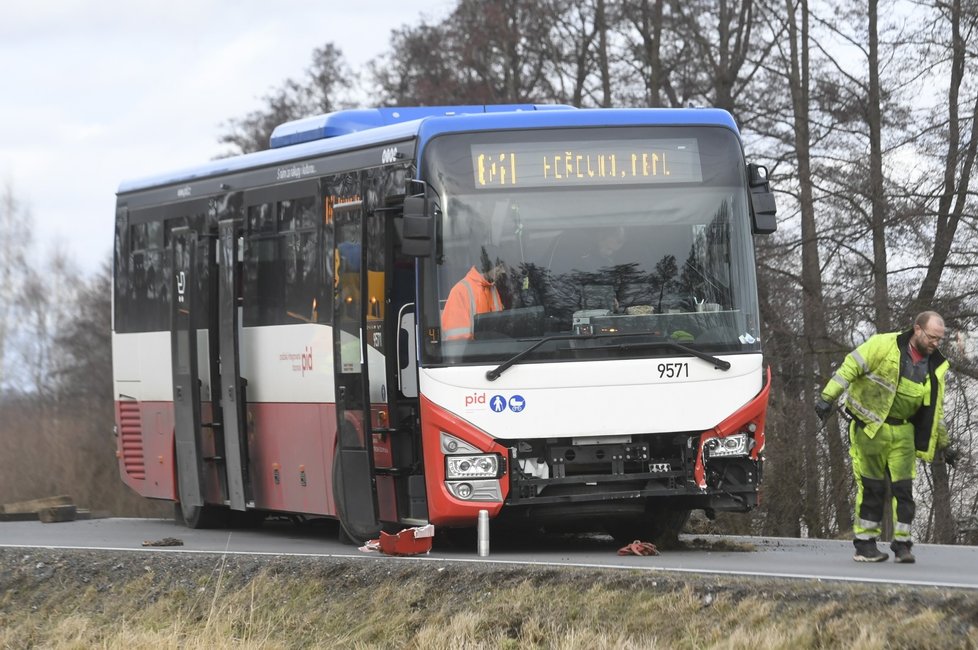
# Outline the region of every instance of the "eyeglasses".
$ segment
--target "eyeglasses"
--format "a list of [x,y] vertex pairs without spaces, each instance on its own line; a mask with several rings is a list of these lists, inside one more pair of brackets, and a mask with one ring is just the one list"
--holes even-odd
[[922,329],[921,328],[921,333],[930,341],[936,344],[941,342],[944,338],[944,336],[937,336],[929,333]]

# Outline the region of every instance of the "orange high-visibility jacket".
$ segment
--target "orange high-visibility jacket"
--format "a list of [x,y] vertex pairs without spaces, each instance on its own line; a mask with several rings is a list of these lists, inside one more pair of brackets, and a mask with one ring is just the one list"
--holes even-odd
[[503,309],[499,294],[494,284],[489,282],[473,266],[463,278],[455,284],[449,295],[441,318],[442,328],[442,339],[447,340],[473,339],[474,314],[500,311]]

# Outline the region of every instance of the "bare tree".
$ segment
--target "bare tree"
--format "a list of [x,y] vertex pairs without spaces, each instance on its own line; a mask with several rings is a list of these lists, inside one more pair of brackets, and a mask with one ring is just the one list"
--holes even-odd
[[305,79],[299,81],[287,79],[282,86],[264,97],[265,106],[241,118],[229,120],[224,126],[227,130],[220,138],[220,143],[232,146],[227,155],[234,155],[267,149],[273,129],[284,122],[304,117],[327,113],[347,105],[348,101],[344,99],[344,92],[354,87],[356,78],[346,64],[341,51],[330,42],[321,48],[314,50],[311,65],[307,70]]
[[575,4],[555,1],[548,2],[548,10],[553,17],[552,56],[553,75],[556,80],[558,101],[567,102],[574,106],[595,105],[610,108],[612,100],[612,83],[608,44],[609,10],[607,0],[591,0]]
[[40,398],[54,397],[56,374],[63,368],[65,360],[55,352],[55,341],[73,318],[78,271],[62,244],[55,243],[41,266],[28,268],[18,295],[16,303],[20,317],[19,324],[21,335],[18,356],[21,366],[24,370],[22,387],[25,391]]
[[457,55],[452,48],[452,31],[446,22],[434,25],[423,22],[415,27],[406,26],[392,32],[390,52],[370,62],[368,66],[377,90],[377,97],[380,104],[396,106],[457,105],[471,101],[461,80]]
[[[971,180],[978,150],[978,92],[971,90],[971,106],[968,110],[966,80],[970,71],[972,85],[978,56],[975,52],[975,45],[978,40],[978,11],[973,2],[962,5],[962,0],[952,0],[948,2],[934,2],[931,6],[936,17],[931,27],[935,42],[947,56],[949,70],[946,100],[947,115],[936,114],[932,129],[946,144],[940,187],[924,199],[937,198],[937,208],[931,212],[936,219],[933,249],[920,289],[914,301],[908,307],[908,313],[915,313],[933,305],[956,234],[971,196]],[[950,42],[941,36],[950,30]],[[961,116],[962,106],[968,111],[965,118]]]
[[543,101],[553,96],[546,73],[550,55],[550,13],[547,3],[540,0],[461,0],[449,20],[453,29],[466,85],[471,89],[471,94],[486,103],[517,103]]
[[755,44],[752,40],[756,21],[754,0],[727,0],[709,1],[702,4],[672,0],[671,4],[678,21],[677,31],[687,37],[693,45],[693,59],[699,62],[701,79],[698,95],[708,103],[738,115],[738,96],[743,88],[750,82],[757,64],[749,65],[752,60],[758,62],[764,58],[763,52],[754,52]]
[[111,261],[107,261],[94,276],[85,280],[76,293],[72,318],[61,329],[54,342],[59,356],[63,361],[55,372],[54,380],[57,393],[62,400],[80,400],[95,405],[111,405],[113,400],[112,377],[111,322],[112,274]]
[[14,361],[9,353],[16,336],[18,315],[17,310],[18,294],[28,269],[27,256],[33,231],[31,214],[21,203],[16,196],[11,182],[7,181],[0,196],[0,394],[12,387],[14,373]]
[[551,36],[552,6],[548,0],[459,0],[455,10],[438,25],[423,24],[416,29],[406,28],[394,32],[392,53],[373,62],[371,69],[383,103],[432,105],[466,103],[481,104],[551,102],[558,94],[552,72],[557,57]]
[[633,78],[637,78],[642,91],[632,102],[653,107],[669,106],[678,107],[686,104],[692,96],[691,72],[694,68],[691,59],[691,49],[688,43],[676,33],[674,15],[669,0],[620,0],[623,19],[622,30],[624,53],[621,58],[628,64],[627,72],[619,82],[626,86],[631,84]]
[[[930,4],[933,21],[925,32],[930,35],[941,62],[948,68],[946,98],[928,121],[929,132],[934,135],[943,159],[937,174],[941,184],[919,196],[923,210],[932,220],[933,239],[920,288],[907,308],[908,315],[937,306],[949,322],[963,329],[975,322],[974,299],[965,302],[946,291],[941,291],[942,280],[949,271],[953,285],[974,280],[974,273],[962,273],[978,264],[978,256],[964,237],[960,244],[955,236],[963,224],[969,232],[974,230],[974,193],[971,187],[978,148],[978,91],[974,91],[975,69],[978,59],[974,46],[978,41],[978,5],[954,0]],[[941,542],[954,542],[957,532],[952,501],[954,497],[946,467],[940,462],[934,465],[930,475],[932,480],[934,539]],[[970,429],[962,423],[945,418],[956,438],[965,435]],[[960,355],[956,360],[965,363],[957,368],[975,379],[975,363]],[[959,449],[971,450],[958,442]]]

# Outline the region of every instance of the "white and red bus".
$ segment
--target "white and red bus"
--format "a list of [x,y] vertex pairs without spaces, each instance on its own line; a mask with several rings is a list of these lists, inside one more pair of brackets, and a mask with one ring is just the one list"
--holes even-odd
[[[354,109],[284,124],[274,131],[269,149],[119,186],[115,233],[113,360],[119,464],[123,481],[142,496],[176,502],[178,516],[193,527],[260,518],[269,513],[338,518],[346,535],[360,542],[381,530],[429,523],[455,529],[474,526],[481,509],[494,518],[550,528],[604,529],[627,542],[680,528],[691,510],[748,511],[758,503],[769,379],[762,357],[752,235],[775,230],[775,207],[763,167],[746,164],[737,127],[728,113],[711,109],[580,110],[550,105]],[[474,314],[464,333],[442,331],[442,313],[454,283],[491,265],[499,302],[490,313]]]

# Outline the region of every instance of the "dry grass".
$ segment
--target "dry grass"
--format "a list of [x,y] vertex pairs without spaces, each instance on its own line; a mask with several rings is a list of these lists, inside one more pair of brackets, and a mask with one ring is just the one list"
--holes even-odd
[[260,648],[326,647],[355,648],[401,647],[430,649],[481,648],[553,648],[570,650],[604,648],[720,648],[760,650],[771,648],[962,648],[978,646],[978,595],[925,593],[874,587],[830,587],[798,583],[718,582],[700,578],[694,582],[635,573],[528,570],[495,570],[432,564],[231,558],[226,561],[180,555],[126,556],[108,561],[95,554],[45,557],[0,553],[0,647],[105,648]]

